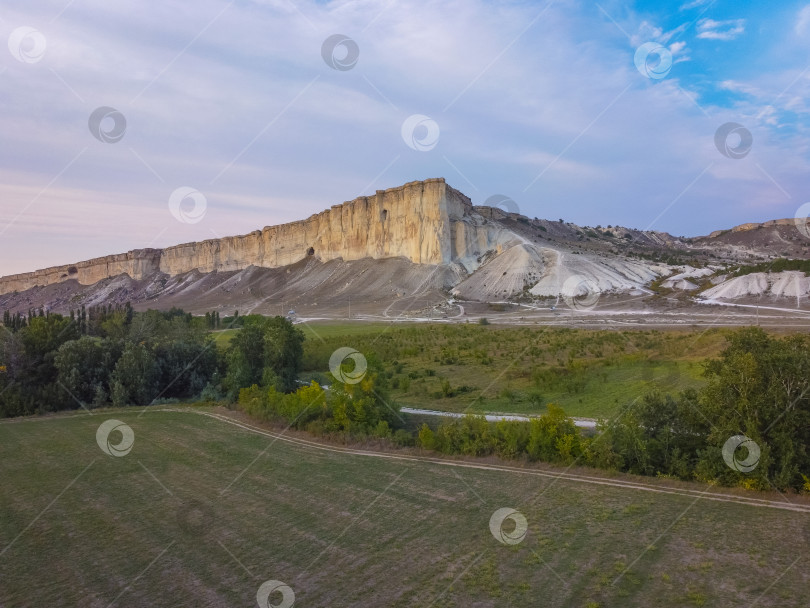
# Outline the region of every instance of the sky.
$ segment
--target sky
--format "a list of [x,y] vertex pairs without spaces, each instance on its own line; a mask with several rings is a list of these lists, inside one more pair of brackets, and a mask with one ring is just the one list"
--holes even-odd
[[342,202],[411,181],[441,176],[479,205],[494,196],[509,198],[523,215],[593,226],[611,224],[694,236],[744,223],[793,216],[810,200],[810,2],[777,3],[688,0],[679,2],[571,1],[510,2],[469,0],[409,1],[214,0],[139,2],[132,0],[2,0],[0,8],[0,92],[0,276],[145,247],[160,247],[242,233],[307,217]]

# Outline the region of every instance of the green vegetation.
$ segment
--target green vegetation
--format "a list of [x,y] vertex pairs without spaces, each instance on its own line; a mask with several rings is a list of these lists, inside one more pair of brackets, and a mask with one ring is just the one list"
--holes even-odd
[[[491,423],[472,415],[459,419],[444,419],[436,431],[424,424],[418,433],[418,445],[448,454],[487,455],[569,464],[578,463],[613,470],[763,490],[772,489],[793,492],[810,492],[810,337],[801,335],[776,340],[757,328],[734,332],[720,357],[705,364],[708,383],[700,392],[690,388],[675,397],[654,391],[629,406],[613,420],[599,425],[595,436],[583,436],[560,408],[549,404],[547,415],[530,421],[503,421]],[[754,443],[761,454],[753,459],[749,470],[738,468],[733,462],[746,462],[751,447],[724,454],[729,439],[741,435]]]
[[181,310],[134,312],[129,305],[115,307],[109,306],[71,311],[69,319],[61,315],[30,312],[28,316],[4,314],[7,324],[0,328],[0,417],[114,405],[144,405],[184,399],[220,399],[226,394],[235,400],[240,389],[257,382],[285,391],[295,390],[302,357],[303,334],[288,321],[279,317],[269,319],[254,315],[240,318],[241,328],[227,349],[218,350],[210,333],[220,322],[218,313],[195,318]]
[[[326,394],[317,383],[286,396],[255,386],[240,393],[240,405],[245,411],[264,420],[274,420],[322,435],[356,439],[396,436],[399,445],[411,444],[450,455],[485,456],[583,465],[650,476],[661,476],[755,489],[777,488],[784,491],[806,491],[810,486],[810,399],[805,397],[810,391],[810,336],[772,338],[758,328],[724,333],[728,343],[718,358],[701,364],[707,383],[699,390],[690,388],[671,395],[652,384],[623,406],[614,418],[598,425],[596,435],[583,435],[563,409],[551,403],[545,405],[545,415],[530,421],[488,422],[472,413],[462,418],[440,418],[430,426],[427,422],[415,431],[398,413],[388,394],[389,385],[407,393],[413,386],[402,362],[384,363],[409,348],[402,334],[409,331],[421,332],[423,328],[401,328],[391,341],[378,334],[371,344],[364,344],[373,369],[357,387],[330,380],[331,390]],[[727,464],[721,449],[732,436],[745,435],[763,450],[753,471],[738,471]],[[434,362],[445,366],[458,365],[463,355],[458,332],[453,336],[457,349],[444,346],[436,339],[440,333],[471,331],[479,334],[487,328],[444,327],[433,328]],[[566,344],[577,347],[579,337],[598,353],[617,345],[621,335],[609,332],[570,332]],[[546,383],[565,383],[569,391],[585,378],[576,371],[588,367],[572,358],[564,368],[549,370],[545,376],[533,376]],[[475,392],[470,386],[453,384],[447,377],[439,377],[435,399],[443,401]],[[684,346],[677,334],[646,336],[658,348]],[[517,397],[509,390],[501,390],[500,397],[515,404]],[[435,378],[433,367],[412,377]],[[333,352],[325,340],[316,347]]]
[[310,378],[327,381],[311,374],[328,370],[329,357],[337,348],[348,345],[380,361],[387,377],[392,399],[404,406],[470,413],[503,412],[542,414],[550,402],[561,407],[571,416],[611,417],[632,401],[655,389],[674,394],[689,388],[698,388],[704,384],[702,360],[720,352],[728,332],[716,330],[706,332],[598,331],[543,327],[523,328],[469,324],[414,324],[356,331],[357,324],[311,324],[312,330],[322,338],[308,339],[304,345],[303,368]]
[[[15,331],[5,331],[0,342],[0,411],[5,415],[113,405],[146,405],[181,399],[228,400],[255,418],[342,440],[384,439],[450,454],[591,465],[598,468],[750,488],[801,491],[810,488],[810,336],[771,337],[757,329],[704,333],[620,332],[540,328],[523,329],[473,325],[410,326],[358,331],[351,338],[352,346],[362,353],[369,369],[355,383],[344,384],[326,373],[332,353],[347,343],[347,336],[333,328],[308,329],[317,339],[305,340],[305,333],[282,317],[234,316],[240,326],[223,350],[216,347],[210,331],[217,317],[195,318],[179,310],[136,313],[126,308],[69,320],[58,315],[31,316]],[[762,448],[754,471],[738,472],[725,462],[720,448],[734,435],[744,436]],[[464,418],[442,419],[417,427],[399,413],[402,403],[424,407],[431,401],[442,409],[468,412]],[[586,396],[603,422],[594,436],[582,435],[564,406],[566,399],[583,405]],[[530,421],[488,422],[473,414],[488,408],[544,414]],[[705,361],[707,353],[717,353],[723,340],[728,344],[717,359]],[[310,385],[298,387],[306,376]]]
[[241,389],[259,383],[265,386],[271,386],[283,392],[290,392],[296,388],[303,350],[304,334],[293,326],[289,321],[280,317],[266,318],[255,316],[244,321],[243,328],[232,338],[226,357],[227,373],[223,382],[232,400]]
[[[330,388],[327,392],[315,380],[293,392],[285,394],[278,391],[275,384],[265,382],[260,386],[255,383],[249,388],[243,388],[239,393],[238,404],[240,409],[259,420],[281,422],[288,428],[304,429],[314,434],[343,439],[393,438],[395,428],[404,426],[404,420],[400,414],[398,406],[390,403],[385,376],[378,361],[372,356],[367,362],[367,369],[357,382],[343,383],[329,375]],[[404,444],[413,444],[411,434],[399,428],[396,438]],[[351,363],[344,361],[341,366],[343,371],[351,372]]]
[[[519,471],[467,468],[322,450],[257,434],[198,413],[121,409],[0,423],[0,458],[4,464],[0,532],[0,605],[9,606],[255,606],[258,586],[271,578],[291,585],[300,606],[430,606],[446,608],[479,605],[530,607],[539,605],[583,607],[716,606],[800,607],[810,605],[810,590],[799,543],[808,514],[684,496],[557,479],[562,469],[544,470],[549,476],[536,476],[532,467]],[[121,459],[102,454],[94,439],[100,423],[113,417],[130,425],[136,438],[132,452]],[[509,547],[496,541],[488,527],[490,515],[502,506],[518,509],[528,520],[528,532],[523,542]],[[648,479],[648,484],[672,487],[672,481]]]
[[731,274],[735,277],[747,275],[752,273],[763,272],[801,271],[807,276],[810,275],[810,260],[778,258],[774,260],[753,265],[745,265],[741,266]]

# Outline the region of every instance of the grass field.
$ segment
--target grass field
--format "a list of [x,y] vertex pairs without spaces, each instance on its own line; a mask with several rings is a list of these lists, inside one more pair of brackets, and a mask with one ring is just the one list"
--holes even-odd
[[[480,606],[568,606],[586,608],[622,606],[810,606],[807,544],[801,543],[810,515],[791,511],[538,476],[517,471],[464,468],[423,461],[396,460],[319,449],[266,436],[195,413],[132,409],[0,423],[3,482],[0,498],[0,606],[253,606],[261,583],[278,579],[293,589],[297,606]],[[499,543],[489,530],[490,515],[502,506],[515,508],[527,518],[529,532],[521,543],[509,546]],[[111,417],[127,423],[135,433],[134,449],[124,457],[104,455],[95,439],[100,424]],[[701,486],[646,479],[645,484],[704,490]]]
[[727,331],[615,331],[536,327],[513,327],[452,324],[367,325],[355,323],[314,323],[299,325],[308,338],[305,344],[305,378],[328,371],[329,355],[340,346],[351,346],[369,357],[377,357],[388,377],[393,399],[402,405],[458,412],[505,412],[539,414],[544,412],[548,403],[560,404],[570,416],[610,417],[634,400],[654,389],[672,393],[704,384],[702,362],[709,357],[716,356],[724,346]]

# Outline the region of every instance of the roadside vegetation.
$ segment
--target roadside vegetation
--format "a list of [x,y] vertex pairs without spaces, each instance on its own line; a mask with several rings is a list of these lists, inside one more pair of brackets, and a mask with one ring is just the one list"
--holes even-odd
[[[34,314],[0,333],[0,413],[8,417],[68,409],[199,401],[233,404],[256,419],[307,431],[340,443],[375,440],[447,454],[586,465],[609,470],[758,489],[810,492],[810,338],[804,334],[777,338],[755,328],[720,332],[619,332],[540,328],[524,329],[474,325],[448,325],[362,329],[348,337],[345,330],[309,328],[307,334],[284,318],[253,315],[223,319],[229,339],[216,342],[218,316],[194,317],[180,310],[134,312],[128,307],[96,309],[74,318]],[[356,383],[344,383],[328,372],[330,355],[349,341],[368,365]],[[583,433],[554,396],[582,399],[586,395],[601,407],[592,412],[601,420],[594,433]],[[399,410],[404,403],[424,407],[428,398],[469,414],[461,418],[437,418],[420,426]],[[761,450],[752,470],[737,469],[723,455],[723,446],[733,436],[743,436]],[[472,410],[503,408],[544,414],[528,421],[487,421]],[[352,364],[344,361],[341,375],[352,372]]]

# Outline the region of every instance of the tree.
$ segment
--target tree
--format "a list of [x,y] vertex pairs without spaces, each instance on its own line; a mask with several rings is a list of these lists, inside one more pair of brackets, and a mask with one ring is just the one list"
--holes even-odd
[[232,399],[238,394],[239,389],[256,384],[268,385],[272,382],[280,392],[291,392],[297,388],[297,375],[302,365],[304,334],[281,316],[268,319],[250,315],[242,318],[245,326],[233,337],[227,356],[227,372],[225,384]]
[[[700,394],[697,406],[710,425],[706,449],[701,453],[698,472],[703,477],[755,487],[800,488],[803,483],[802,473],[810,472],[810,339],[806,334],[779,339],[771,337],[759,328],[749,328],[733,334],[720,358],[709,362],[705,368],[709,382]],[[752,471],[738,471],[726,464],[722,456],[722,447],[734,435],[743,435],[756,443],[762,453],[756,466]]]
[[286,319],[278,316],[266,322],[264,329],[264,367],[269,367],[278,378],[279,390],[286,392],[294,391],[297,387],[297,376],[301,368],[303,357],[303,350],[304,334]]
[[230,398],[235,399],[240,389],[261,383],[264,364],[264,340],[262,328],[259,324],[251,324],[238,331],[231,341],[229,349],[226,355],[227,367],[227,372],[224,383]]
[[159,369],[155,356],[151,350],[142,344],[135,344],[129,343],[124,348],[123,352],[116,365],[111,378],[113,404],[117,406],[130,405],[147,405],[156,397],[158,391]]
[[58,373],[58,381],[71,396],[83,404],[106,401],[106,396],[110,390],[110,379],[121,352],[120,344],[110,340],[87,336],[83,336],[78,339],[67,342],[58,349],[54,358],[54,363]]
[[198,395],[205,387],[218,368],[218,352],[213,343],[213,339],[191,333],[159,344],[155,348],[155,353],[159,375],[158,385],[161,391],[160,396],[169,398],[174,397],[184,398]]

